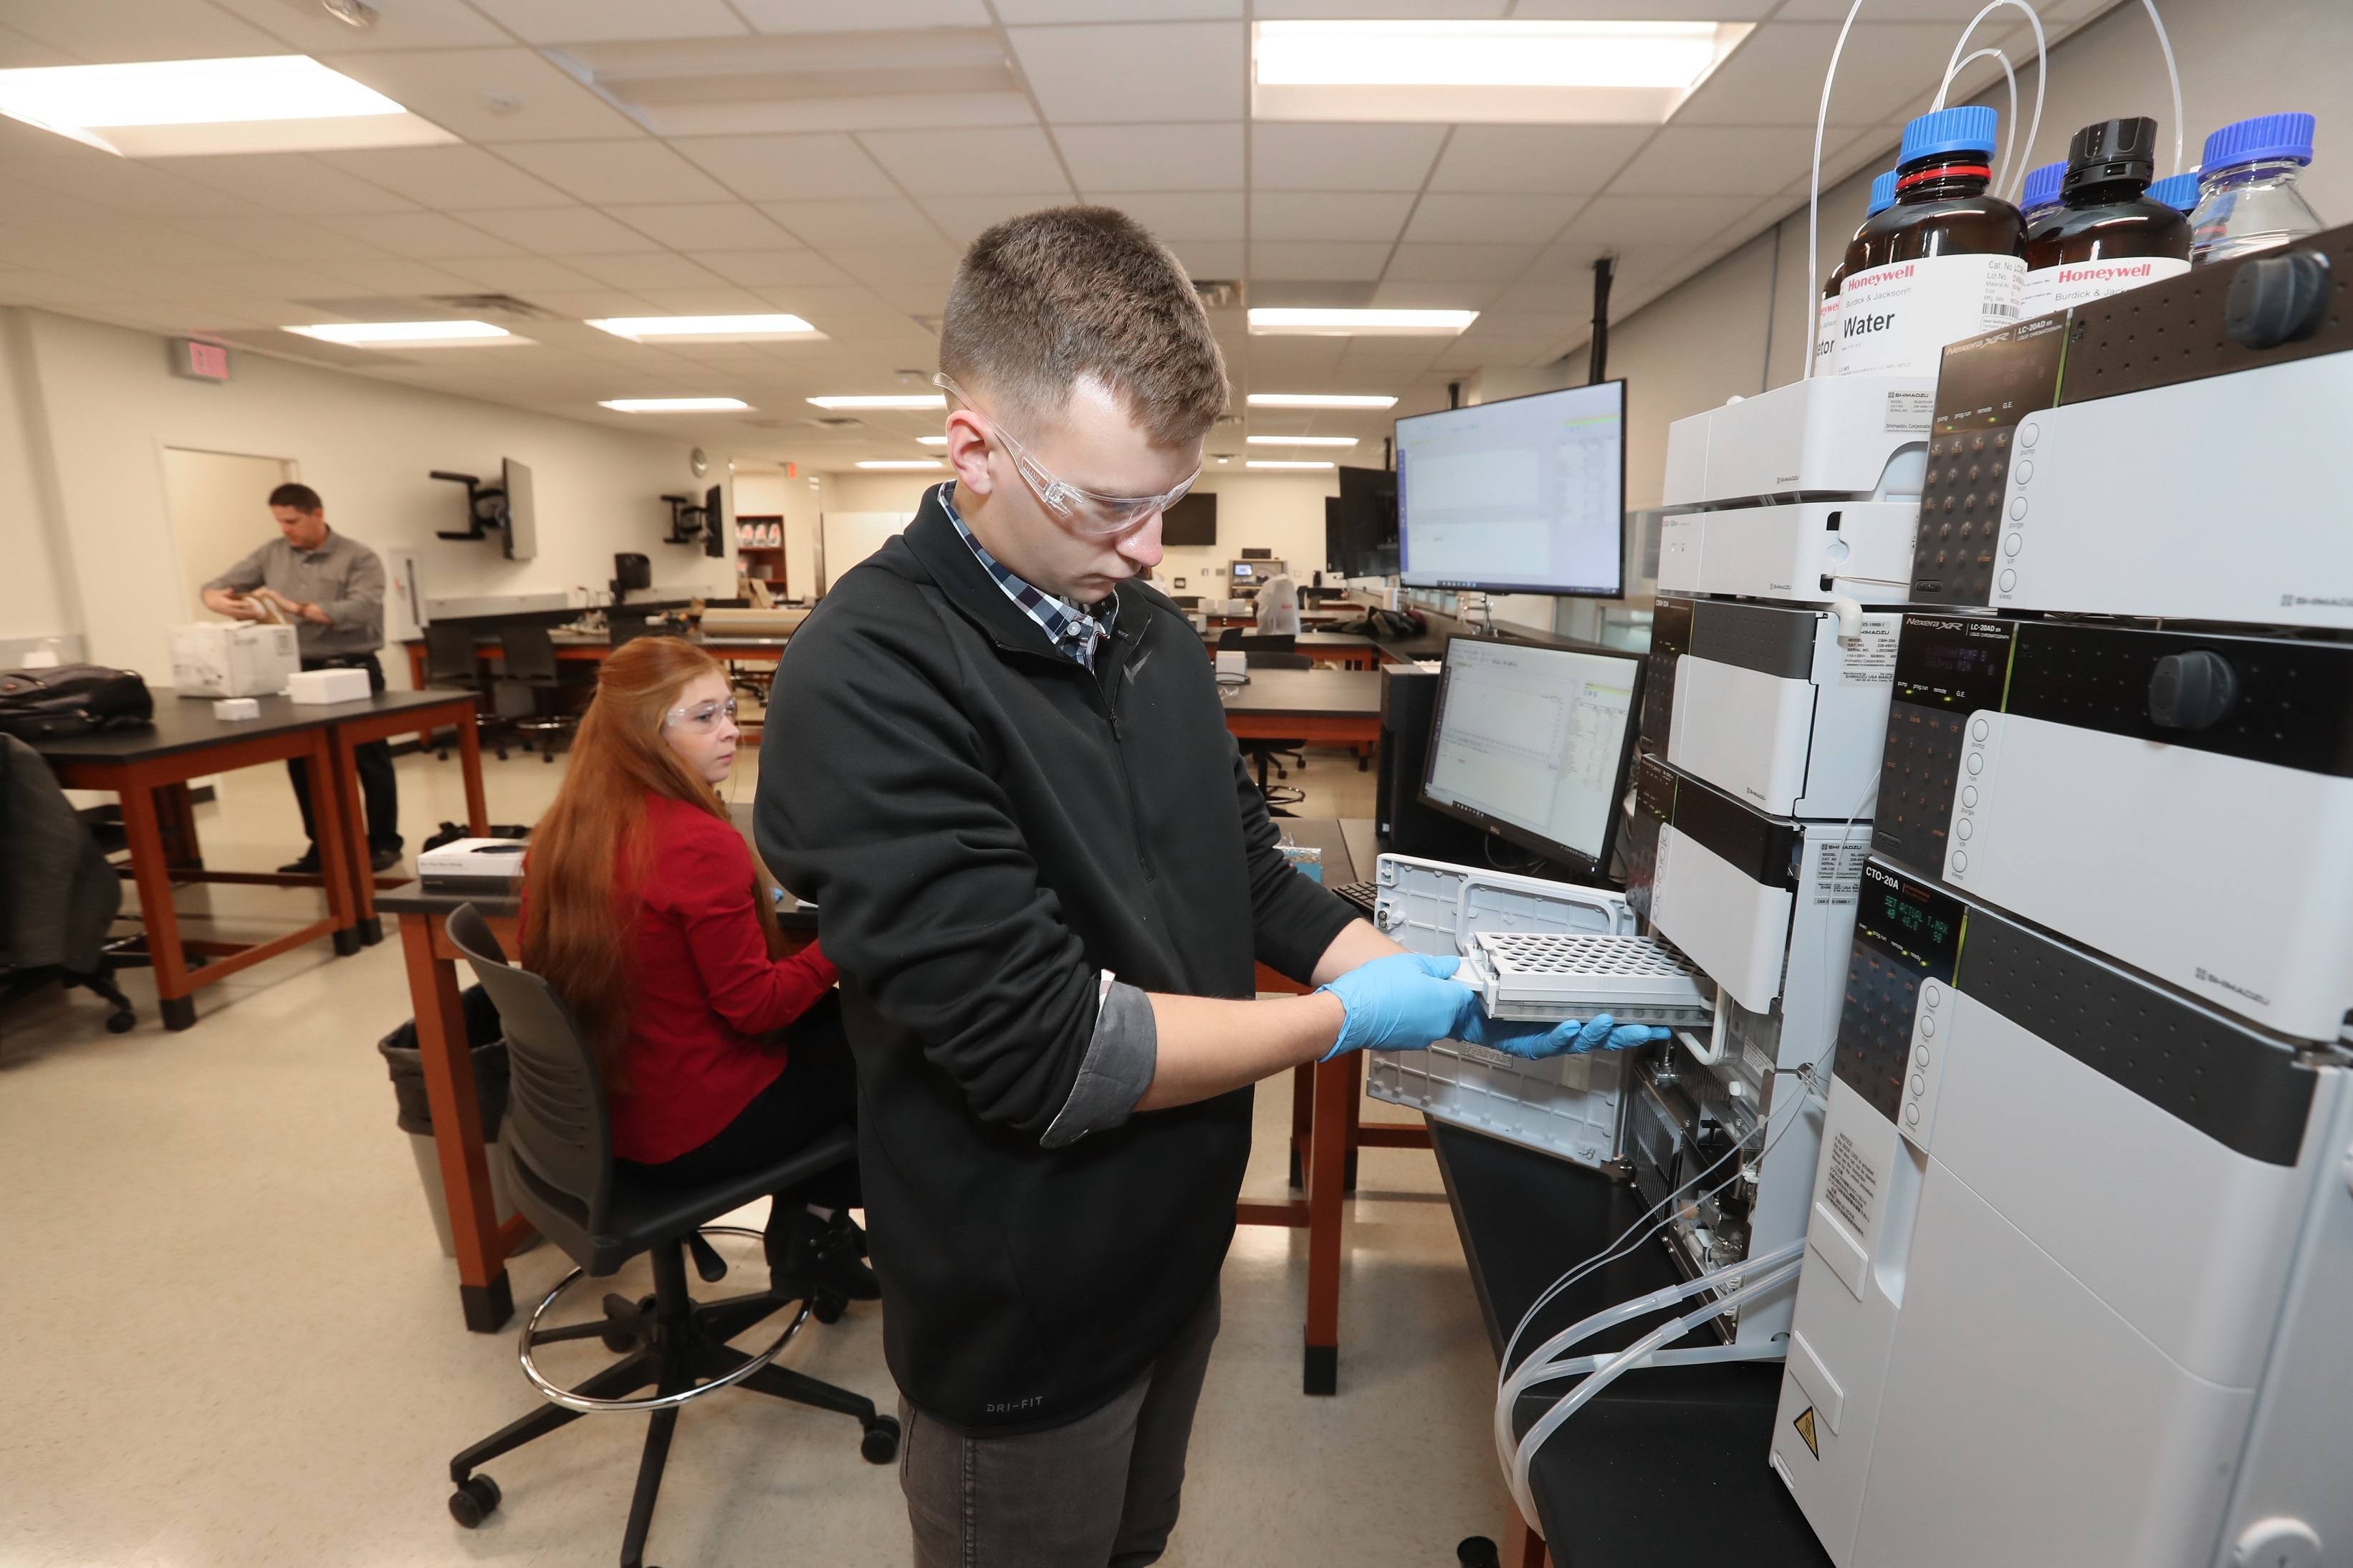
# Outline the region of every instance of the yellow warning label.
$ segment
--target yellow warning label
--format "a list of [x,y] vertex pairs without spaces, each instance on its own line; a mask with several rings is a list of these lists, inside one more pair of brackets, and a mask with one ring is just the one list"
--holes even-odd
[[1820,1452],[1816,1426],[1815,1408],[1810,1405],[1794,1419],[1793,1426],[1815,1458],[1819,1461]]

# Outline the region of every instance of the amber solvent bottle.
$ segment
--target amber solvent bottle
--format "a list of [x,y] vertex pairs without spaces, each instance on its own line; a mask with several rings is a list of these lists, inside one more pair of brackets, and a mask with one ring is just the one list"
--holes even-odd
[[[1841,288],[1845,278],[1869,262],[1862,243],[1863,230],[1860,226],[1842,257],[1828,277],[1818,310],[1818,327],[1814,349],[1813,374],[1832,374],[1838,341]],[[1894,203],[1896,174],[1892,170],[1875,176],[1869,188],[1865,223]]]
[[2147,193],[2154,176],[2158,122],[2147,117],[2110,120],[2082,128],[2072,140],[2060,206],[2029,228],[2023,313],[2030,316],[2053,312],[2188,271],[2192,229],[2189,216]]
[[1870,265],[1850,273],[1841,285],[1837,374],[1935,376],[1946,344],[2006,325],[2020,315],[2024,271],[2024,223],[2016,206],[1989,194],[1999,116],[1989,107],[1970,105],[1931,112],[1909,121],[1903,134],[1894,205],[1867,221],[1857,242]]

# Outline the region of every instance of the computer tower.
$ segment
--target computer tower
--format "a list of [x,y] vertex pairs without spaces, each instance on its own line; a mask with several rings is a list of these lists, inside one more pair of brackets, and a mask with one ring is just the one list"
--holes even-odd
[[1407,664],[1382,668],[1380,721],[1382,733],[1377,781],[1376,835],[1384,851],[1441,860],[1484,864],[1483,836],[1478,829],[1423,804],[1419,795],[1427,770],[1428,752],[1440,678],[1439,673]]

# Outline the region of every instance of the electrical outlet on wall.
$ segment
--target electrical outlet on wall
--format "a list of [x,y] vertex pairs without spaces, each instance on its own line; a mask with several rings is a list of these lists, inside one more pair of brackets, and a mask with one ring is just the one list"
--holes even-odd
[[1185,590],[1187,584],[1187,580],[1183,577],[1176,577],[1174,581],[1176,588],[1180,591]]

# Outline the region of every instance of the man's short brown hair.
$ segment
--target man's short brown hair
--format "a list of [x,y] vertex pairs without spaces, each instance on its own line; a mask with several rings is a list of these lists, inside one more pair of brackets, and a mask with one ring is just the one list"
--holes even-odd
[[269,494],[268,504],[272,507],[290,507],[304,512],[319,512],[322,510],[322,500],[313,489],[301,483],[288,482],[277,486]]
[[948,297],[941,335],[940,363],[950,378],[1033,419],[1059,416],[1079,378],[1091,375],[1119,395],[1156,441],[1176,446],[1202,439],[1228,403],[1228,386],[1220,353],[1197,293],[1178,261],[1141,226],[1112,207],[1070,206],[1036,211],[997,224],[980,235],[963,258]]

